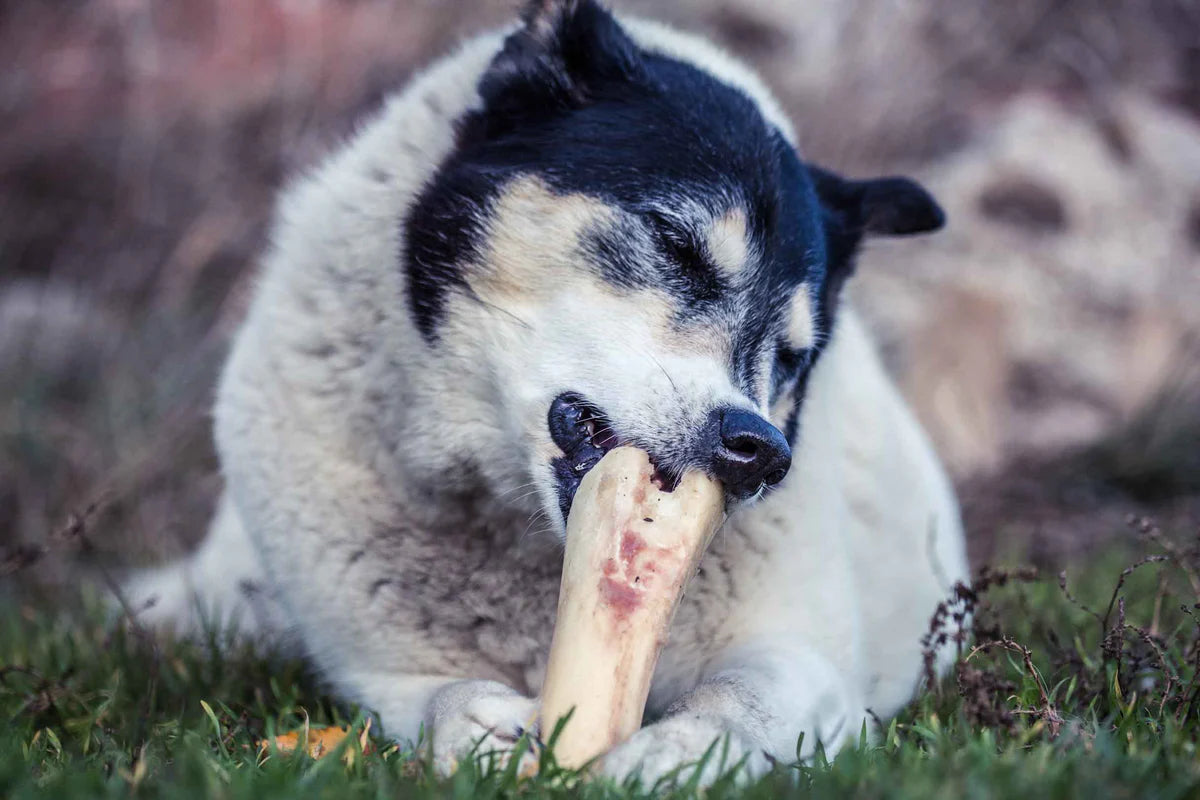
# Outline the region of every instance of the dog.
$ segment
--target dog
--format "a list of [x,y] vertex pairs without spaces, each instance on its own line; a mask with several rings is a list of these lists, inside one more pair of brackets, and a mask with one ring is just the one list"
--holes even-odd
[[724,762],[709,761],[701,781],[736,762],[751,776],[822,747],[828,755],[860,735],[868,717],[888,718],[910,699],[924,675],[920,639],[936,606],[967,573],[955,494],[925,435],[884,372],[867,332],[842,292],[864,237],[919,235],[942,227],[944,214],[926,190],[907,178],[847,179],[801,159],[789,120],[754,73],[708,42],[654,23],[616,16],[593,0],[539,0],[509,29],[479,36],[414,79],[338,152],[284,193],[254,298],[220,380],[213,426],[226,486],[206,542],[185,562],[132,577],[126,592],[147,623],[188,634],[216,613],[232,616],[244,638],[286,644],[309,659],[340,697],[372,709],[389,737],[427,741],[434,764],[446,772],[472,752],[504,751],[532,731],[554,621],[566,517],[583,475],[617,443],[644,448],[664,481],[701,469],[724,485],[729,515],[687,591],[654,674],[645,727],[602,759],[604,773],[653,781],[696,762],[720,739]]

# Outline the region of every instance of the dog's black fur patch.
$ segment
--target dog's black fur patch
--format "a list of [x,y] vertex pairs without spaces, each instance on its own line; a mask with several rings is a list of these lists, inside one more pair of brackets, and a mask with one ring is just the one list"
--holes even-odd
[[[459,120],[456,146],[404,220],[408,250],[405,257],[410,301],[419,330],[431,345],[436,343],[448,293],[465,288],[464,271],[478,256],[490,203],[514,177],[535,174],[556,192],[586,194],[618,206],[643,223],[657,245],[653,265],[622,250],[619,230],[592,232],[584,243],[587,254],[600,263],[600,273],[615,286],[634,290],[652,281],[678,298],[681,325],[731,302],[742,310],[730,371],[747,391],[757,383],[763,348],[775,345],[794,289],[804,281],[817,288],[818,342],[827,339],[841,287],[853,269],[854,254],[864,234],[902,235],[940,228],[943,214],[929,194],[903,177],[854,182],[801,162],[790,143],[766,121],[750,97],[691,65],[640,49],[609,13],[592,0],[542,0],[527,7],[524,26],[509,37],[478,85],[483,107]],[[662,209],[690,204],[705,207],[716,217],[735,205],[744,210],[757,258],[750,286],[736,299],[725,278],[707,256],[701,233]],[[817,355],[781,352],[772,374],[773,395],[801,377]]]
[[[589,0],[585,0],[556,15],[546,11],[510,37],[479,84],[484,107],[459,121],[456,148],[421,195],[406,220],[410,297],[419,327],[428,340],[435,340],[446,293],[463,284],[462,266],[478,253],[489,202],[516,176],[535,174],[556,191],[585,193],[621,207],[642,219],[655,235],[664,269],[657,277],[659,285],[674,292],[689,311],[710,305],[726,293],[721,277],[706,256],[696,234],[659,210],[677,197],[711,206],[715,215],[723,212],[731,201],[744,205],[762,240],[780,213],[776,206],[780,188],[777,138],[749,98],[688,64],[641,51],[608,13]],[[609,257],[603,272],[616,285],[643,285],[642,267]]]

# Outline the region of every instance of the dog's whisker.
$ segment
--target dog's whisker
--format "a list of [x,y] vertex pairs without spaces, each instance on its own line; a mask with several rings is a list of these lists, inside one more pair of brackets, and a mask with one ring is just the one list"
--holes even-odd
[[496,495],[494,499],[501,500],[516,492],[528,489],[532,487],[538,487],[538,481],[529,481],[503,491]]

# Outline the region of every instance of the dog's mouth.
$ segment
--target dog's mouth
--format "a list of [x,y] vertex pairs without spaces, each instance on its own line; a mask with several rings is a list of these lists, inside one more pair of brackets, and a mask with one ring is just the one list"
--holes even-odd
[[[606,453],[616,447],[632,443],[621,436],[606,413],[598,406],[577,393],[567,392],[556,397],[549,408],[548,425],[552,440],[562,450],[563,456],[553,459],[552,466],[560,508],[565,523],[575,494],[584,477]],[[673,488],[673,482],[656,470],[655,481],[665,488]]]

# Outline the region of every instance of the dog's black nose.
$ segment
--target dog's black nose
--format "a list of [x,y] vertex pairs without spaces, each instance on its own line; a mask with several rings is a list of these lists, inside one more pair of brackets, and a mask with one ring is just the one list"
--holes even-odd
[[705,447],[711,454],[711,467],[713,474],[724,484],[727,494],[742,500],[756,493],[763,485],[772,486],[783,480],[791,464],[791,450],[783,433],[759,415],[740,409],[727,407],[715,409],[706,428],[707,433]]

